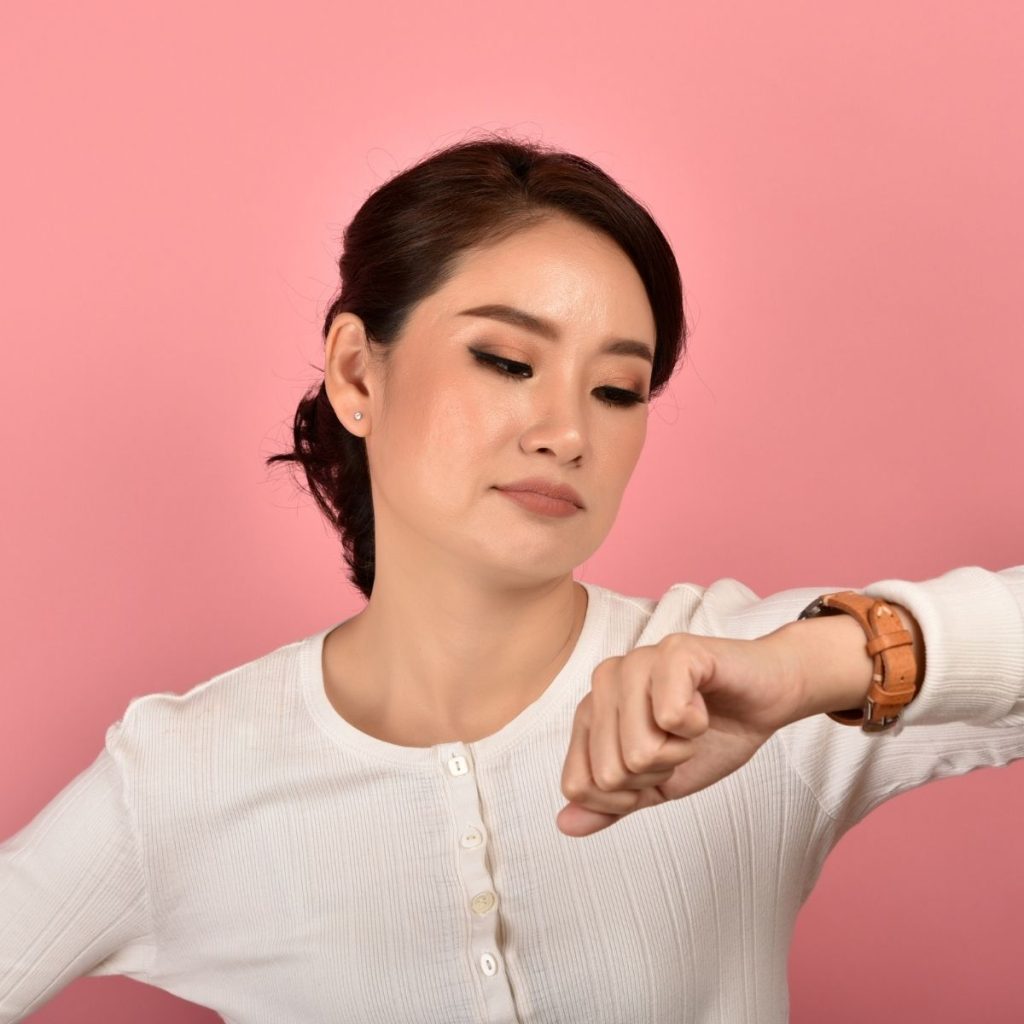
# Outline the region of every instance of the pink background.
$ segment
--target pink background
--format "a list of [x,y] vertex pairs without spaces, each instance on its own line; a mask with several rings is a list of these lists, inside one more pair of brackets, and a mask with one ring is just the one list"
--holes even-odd
[[[320,321],[335,287],[340,230],[369,192],[393,173],[475,128],[507,128],[595,159],[652,210],[678,253],[693,330],[689,359],[652,411],[648,444],[611,537],[577,575],[627,593],[658,595],[672,583],[735,576],[762,593],[795,586],[856,587],[887,577],[925,579],[969,563],[995,569],[1024,562],[1024,499],[1021,323],[1024,17],[1019,3],[693,3],[598,8],[592,3],[383,3],[337,3],[140,5],[128,3],[9,5],[0,42],[2,122],[4,523],[2,542],[3,716],[0,720],[0,838],[13,833],[93,758],[132,695],[192,685],[355,612],[363,601],[344,579],[338,546],[309,499],[261,460],[283,446],[294,405],[321,365]],[[1016,1020],[1024,1016],[1022,763],[931,784],[887,803],[840,842],[800,917],[790,963],[793,1022]],[[32,1020],[208,1021],[213,1013],[121,977],[74,983]]]

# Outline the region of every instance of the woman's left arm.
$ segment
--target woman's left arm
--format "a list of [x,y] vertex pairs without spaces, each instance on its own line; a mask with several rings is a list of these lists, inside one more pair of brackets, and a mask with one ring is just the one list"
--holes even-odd
[[[957,568],[931,580],[917,581],[891,579],[868,585],[860,593],[886,600],[897,610],[913,637],[918,671],[918,692],[902,714],[905,725],[965,722],[1001,725],[1024,724],[1024,565],[993,571],[971,565]],[[779,631],[793,645],[802,665],[806,689],[801,718],[819,713],[862,707],[870,684],[873,661],[866,651],[864,630],[852,616],[844,614],[789,622]]]
[[[1003,766],[1024,757],[1024,565],[994,571],[975,566],[959,567],[933,579],[915,581],[892,579],[870,584],[860,592],[884,599],[906,616],[915,634],[915,656],[920,643],[919,690],[903,712],[904,730],[871,734],[837,723],[819,712],[861,707],[870,675],[862,628],[849,614],[802,620],[785,625],[806,661],[806,701],[794,724],[779,731],[779,738],[791,764],[837,826],[833,841],[883,802],[932,780],[961,775],[979,768]],[[806,594],[774,595],[795,606]]]

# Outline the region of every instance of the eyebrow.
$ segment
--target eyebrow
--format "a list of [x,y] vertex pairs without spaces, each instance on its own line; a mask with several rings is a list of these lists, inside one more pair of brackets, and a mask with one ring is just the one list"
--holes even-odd
[[[502,304],[487,304],[460,311],[457,316],[465,315],[489,318],[532,332],[551,341],[558,341],[561,337],[559,330],[553,322],[517,308]],[[648,344],[632,339],[618,338],[607,342],[600,351],[606,353],[637,356],[645,360],[653,365],[653,352]]]

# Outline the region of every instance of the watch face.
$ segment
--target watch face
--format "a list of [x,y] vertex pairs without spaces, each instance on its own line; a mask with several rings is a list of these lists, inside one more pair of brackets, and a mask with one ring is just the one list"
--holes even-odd
[[824,607],[821,602],[822,598],[818,597],[802,611],[798,617],[800,619],[814,618],[821,613]]
[[832,606],[828,606],[823,604],[824,597],[829,595],[822,595],[817,598],[800,613],[797,619],[803,619],[816,617],[824,615],[843,614],[842,609]]

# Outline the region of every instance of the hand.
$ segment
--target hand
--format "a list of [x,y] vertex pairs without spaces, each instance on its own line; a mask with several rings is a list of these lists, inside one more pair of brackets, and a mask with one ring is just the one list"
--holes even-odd
[[555,821],[563,834],[580,837],[606,828],[630,812],[689,795],[715,783],[743,765],[777,729],[803,716],[802,676],[796,647],[782,628],[755,640],[731,639],[684,633],[669,634],[660,641],[602,661],[593,672],[591,691],[578,703],[560,789],[570,802],[560,811]]

